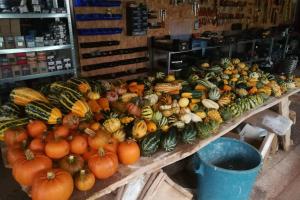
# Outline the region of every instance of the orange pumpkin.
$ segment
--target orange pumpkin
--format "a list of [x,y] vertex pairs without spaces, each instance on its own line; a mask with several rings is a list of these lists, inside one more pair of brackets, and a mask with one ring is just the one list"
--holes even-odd
[[73,154],[72,154],[70,155],[69,155],[60,160],[59,163],[60,168],[61,168],[67,171],[72,175],[74,175],[74,174],[82,169],[84,165],[84,160],[81,156]]
[[48,169],[50,170],[45,170],[37,174],[34,179],[32,187],[31,195],[33,200],[66,200],[70,198],[74,188],[74,185],[72,177],[69,173],[61,169]]
[[55,139],[53,140],[48,142],[45,147],[45,152],[47,156],[53,159],[60,159],[69,154],[70,148],[69,144],[66,140],[62,139]]
[[119,159],[122,164],[129,165],[133,164],[139,160],[140,156],[140,149],[138,145],[135,141],[131,140],[128,140],[123,142],[122,141],[119,145],[118,150],[118,155]]
[[55,136],[54,138],[54,133],[52,132],[48,132],[45,138],[45,142],[47,143],[53,140],[54,140]]
[[84,152],[82,156],[85,161],[88,161],[91,156],[97,153],[97,150],[92,148],[88,148],[87,151]]
[[84,136],[80,135],[76,135],[74,136],[73,136],[70,142],[70,150],[72,153],[79,154],[79,155],[83,154],[87,151],[88,145],[87,139]]
[[116,173],[118,168],[118,158],[116,154],[112,152],[106,152],[104,149],[100,148],[97,154],[95,154],[89,158],[88,163],[89,168],[96,177],[96,178],[101,179],[106,179],[110,177]]
[[62,126],[57,126],[54,130],[53,132],[55,137],[57,138],[59,137],[64,138],[68,136],[70,132],[69,129],[69,127],[65,125],[60,125]]
[[94,186],[95,182],[95,178],[94,174],[93,174],[86,170],[80,170],[80,173],[76,176],[74,181],[75,183],[76,188],[81,191],[87,191],[91,189]]
[[36,138],[34,139],[30,142],[29,149],[33,151],[37,151],[44,152],[45,146],[45,145],[44,141],[40,138]]
[[97,100],[98,103],[103,111],[107,112],[111,110],[110,109],[109,102],[107,98],[101,98]]
[[114,138],[110,138],[108,142],[109,143],[107,143],[103,146],[104,150],[112,152],[117,153],[118,146],[119,144],[118,140]]
[[63,125],[67,126],[68,128],[69,126],[69,129],[73,130],[77,129],[78,126],[80,121],[79,117],[73,114],[74,113],[70,113],[66,115],[63,118]]
[[12,167],[15,162],[15,161],[24,156],[24,153],[21,147],[19,146],[9,146],[7,150],[7,154],[6,155],[8,163],[9,163]]
[[87,102],[90,108],[93,113],[99,113],[101,111],[101,107],[97,102],[96,100],[90,100]]
[[43,121],[39,120],[32,120],[34,121],[30,121],[27,126],[27,130],[30,136],[35,138],[36,137],[40,137],[44,134],[43,133],[47,131],[47,127],[45,123]]
[[26,140],[28,137],[26,130],[22,128],[18,128],[14,129],[9,129],[4,132],[4,141],[7,146],[13,146]]
[[96,131],[100,129],[101,127],[100,123],[98,122],[93,122],[92,124],[91,122],[90,128],[94,131]]
[[97,133],[94,135],[89,136],[88,139],[88,143],[90,147],[94,149],[98,149],[104,147],[105,144],[107,144],[110,138],[110,137],[109,133],[104,130],[105,129],[101,129],[95,132]]
[[24,156],[23,156],[15,161],[13,165],[13,175],[16,181],[20,184],[24,186],[31,186],[33,182],[34,176],[39,172],[43,170],[50,169],[52,168],[52,160],[46,156],[42,154],[36,153],[34,153],[29,149],[25,151]]

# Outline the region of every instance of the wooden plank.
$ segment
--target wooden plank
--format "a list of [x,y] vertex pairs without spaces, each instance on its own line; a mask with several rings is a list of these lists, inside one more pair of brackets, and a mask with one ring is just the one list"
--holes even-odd
[[146,65],[143,63],[137,63],[135,64],[125,65],[109,68],[101,68],[96,70],[88,71],[82,71],[81,73],[82,77],[87,77],[98,76],[108,74],[112,74],[120,72],[125,72],[130,70],[134,70],[146,68]]
[[[279,104],[279,108],[278,112],[283,116],[289,118],[289,111],[290,101],[288,97],[288,96],[284,98],[283,98],[281,102]],[[283,148],[286,152],[287,151],[290,149],[291,143],[291,130],[290,128],[282,138],[283,144]]]
[[273,133],[269,133],[265,138],[259,150],[262,156],[263,160],[265,160],[266,159],[268,154],[270,151],[272,144],[273,141],[275,137],[275,134]]
[[193,154],[213,141],[219,138],[235,128],[242,122],[246,119],[260,112],[280,103],[286,98],[300,91],[300,89],[295,89],[285,94],[279,98],[271,98],[261,106],[255,109],[245,113],[241,116],[237,118],[223,124],[219,129],[218,133],[204,140],[200,140],[196,143],[192,145],[186,144],[179,144],[176,149],[172,152],[166,152],[160,151],[156,153],[156,154],[149,158],[142,157],[135,165],[130,166],[126,166],[120,165],[118,172],[112,177],[104,181],[97,181],[94,187],[91,191],[84,193],[79,192],[75,191],[70,199],[74,200],[85,199],[91,200],[99,198],[104,195],[109,193],[133,180],[134,178],[142,175],[147,173],[151,173],[158,169],[183,159]]

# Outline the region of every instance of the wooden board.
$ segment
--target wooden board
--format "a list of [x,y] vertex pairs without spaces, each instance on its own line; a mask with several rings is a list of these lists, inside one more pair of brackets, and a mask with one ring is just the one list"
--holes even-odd
[[120,165],[118,172],[112,177],[106,180],[97,181],[95,186],[90,191],[85,193],[74,191],[71,200],[77,200],[86,199],[91,200],[99,198],[104,195],[110,193],[120,187],[126,184],[135,178],[144,174],[152,173],[163,167],[183,159],[193,154],[205,146],[229,132],[239,125],[242,122],[246,119],[260,112],[276,105],[280,103],[292,95],[300,92],[300,89],[296,89],[287,93],[279,98],[271,98],[266,102],[262,105],[255,109],[245,113],[241,116],[225,123],[219,129],[218,133],[207,139],[199,141],[193,145],[183,144],[178,145],[176,149],[172,152],[166,152],[160,151],[151,157],[142,157],[139,162],[134,165],[130,166],[126,166]]

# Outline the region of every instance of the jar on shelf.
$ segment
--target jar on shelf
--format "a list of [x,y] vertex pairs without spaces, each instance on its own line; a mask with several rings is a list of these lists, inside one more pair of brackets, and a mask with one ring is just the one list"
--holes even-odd
[[25,64],[27,65],[22,65],[21,69],[22,67],[22,74],[23,76],[30,75],[31,74],[31,70],[29,65]]
[[20,77],[22,74],[22,70],[21,65],[12,65],[12,69],[13,77]]
[[39,72],[42,73],[47,73],[48,71],[47,62],[45,62],[41,61],[43,62],[38,62]]
[[2,65],[1,68],[2,74],[2,78],[12,78],[13,76],[12,69],[10,65]]

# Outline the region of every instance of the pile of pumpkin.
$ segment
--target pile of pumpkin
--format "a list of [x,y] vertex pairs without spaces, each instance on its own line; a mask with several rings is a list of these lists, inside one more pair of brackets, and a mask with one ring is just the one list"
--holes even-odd
[[69,198],[72,193],[74,184],[80,190],[85,191],[91,189],[95,182],[95,178],[102,179],[108,178],[117,172],[119,163],[130,165],[138,161],[141,156],[151,156],[160,148],[166,151],[173,151],[179,142],[190,144],[196,143],[197,138],[204,139],[215,133],[223,122],[239,116],[243,113],[262,104],[271,96],[279,97],[285,92],[296,87],[293,77],[275,76],[260,70],[257,65],[249,66],[237,59],[225,59],[218,65],[211,66],[207,63],[191,68],[191,73],[183,80],[178,79],[173,75],[169,75],[159,72],[142,80],[127,83],[120,81],[111,82],[103,81],[89,81],[78,78],[72,78],[65,82],[55,82],[44,86],[38,91],[28,88],[15,88],[10,95],[10,101],[0,107],[0,134],[8,147],[7,160],[12,167],[15,179],[23,186],[31,187],[31,194],[33,199],[51,199],[55,196],[65,199]]

